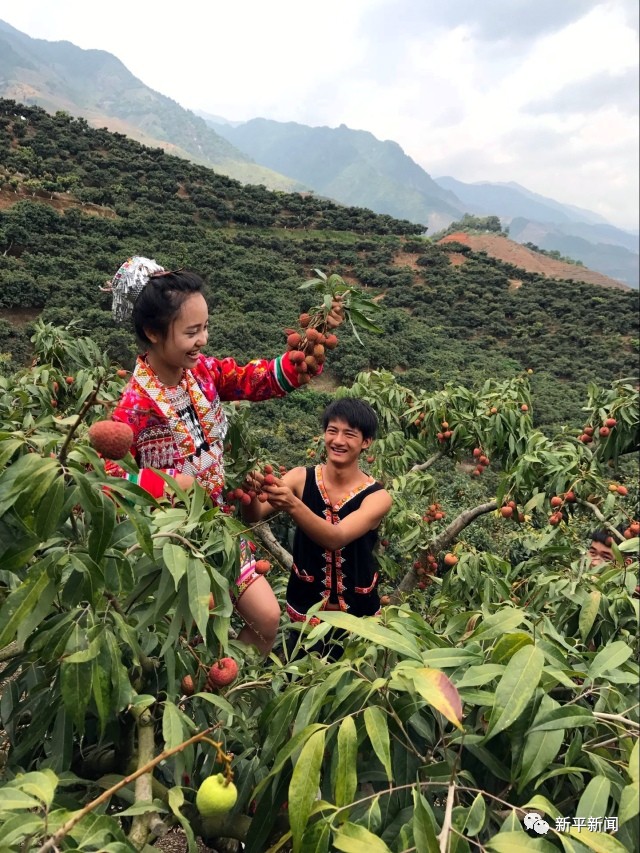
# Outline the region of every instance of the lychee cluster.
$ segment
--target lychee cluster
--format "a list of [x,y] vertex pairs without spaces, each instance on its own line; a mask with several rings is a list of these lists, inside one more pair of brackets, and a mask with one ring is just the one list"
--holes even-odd
[[[230,490],[226,492],[227,507],[230,508],[234,501],[238,501],[241,505],[249,505],[256,498],[263,503],[268,500],[268,494],[261,489],[257,489],[252,485],[245,483],[246,488],[239,487]],[[263,466],[264,485],[275,485],[278,481],[274,474],[274,467],[268,463]],[[280,476],[286,473],[286,466],[279,466],[279,470]],[[229,511],[224,506],[223,511]]]
[[416,560],[413,564],[413,568],[419,579],[416,585],[418,589],[423,590],[427,588],[432,582],[432,577],[437,574],[438,566],[438,562],[435,556],[431,553],[427,552],[423,560]]
[[446,516],[446,514],[439,503],[434,503],[429,505],[425,515],[421,519],[429,524],[443,520]]
[[303,312],[299,316],[300,331],[290,328],[284,330],[290,359],[298,374],[299,384],[306,384],[313,376],[317,374],[326,357],[326,350],[334,349],[338,344],[338,339],[336,335],[327,331],[324,314],[319,312],[312,315]]
[[436,438],[441,445],[450,439],[452,435],[452,430],[449,429],[449,424],[445,419],[441,423],[441,431],[436,434]]
[[501,516],[506,519],[512,519],[520,523],[524,522],[525,518],[524,513],[518,510],[518,506],[515,500],[510,500],[503,505],[500,509]]
[[134,438],[133,431],[129,425],[121,422],[110,420],[96,421],[89,429],[88,434],[89,440],[93,448],[99,452],[104,458],[115,460],[123,459],[129,451],[133,443]]
[[472,455],[476,462],[476,466],[471,475],[475,477],[481,476],[487,466],[488,468],[490,464],[490,460],[486,455],[480,446],[473,448]]
[[[617,423],[616,419],[612,417],[607,417],[602,423],[598,430],[598,436],[605,439],[610,435],[612,430],[616,427]],[[590,425],[586,425],[578,437],[583,444],[589,444],[594,441],[595,427]]]

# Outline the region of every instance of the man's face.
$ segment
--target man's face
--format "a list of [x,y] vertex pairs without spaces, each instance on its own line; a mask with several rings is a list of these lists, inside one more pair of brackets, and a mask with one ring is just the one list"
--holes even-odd
[[615,560],[611,547],[595,540],[591,542],[588,553],[591,566],[598,566],[615,561]]
[[324,436],[327,459],[338,465],[349,465],[358,460],[360,453],[371,445],[371,439],[364,439],[360,429],[350,426],[347,422],[339,419],[329,421]]

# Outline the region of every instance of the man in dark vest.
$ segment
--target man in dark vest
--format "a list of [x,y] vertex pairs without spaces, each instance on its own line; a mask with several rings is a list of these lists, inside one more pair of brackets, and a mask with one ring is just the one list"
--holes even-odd
[[[255,498],[243,514],[246,521],[257,521],[276,511],[286,511],[296,524],[293,548],[293,564],[287,588],[287,611],[293,622],[307,622],[307,612],[314,604],[321,603],[320,610],[339,610],[358,616],[374,615],[379,611],[378,574],[373,552],[380,523],[391,506],[391,497],[383,487],[359,467],[360,455],[369,448],[377,433],[377,416],[370,405],[356,398],[344,398],[332,402],[325,410],[322,417],[326,462],[315,466],[294,468],[273,484],[267,485],[260,474],[254,474],[254,486],[261,486],[269,501],[262,504]],[[311,625],[319,620],[310,618]]]

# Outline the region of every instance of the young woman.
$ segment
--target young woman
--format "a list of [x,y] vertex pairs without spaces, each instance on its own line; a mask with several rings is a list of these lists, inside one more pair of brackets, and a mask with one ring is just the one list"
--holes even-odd
[[[231,358],[220,359],[203,355],[202,350],[208,341],[208,309],[203,293],[203,280],[195,273],[182,270],[167,271],[148,258],[132,257],[122,265],[107,289],[113,293],[113,316],[119,323],[131,317],[137,337],[146,350],[137,360],[133,374],[112,416],[130,425],[135,436],[131,452],[139,466],[138,484],[158,498],[164,492],[164,480],[152,469],[160,469],[176,479],[180,486],[187,488],[196,481],[207,491],[214,502],[220,504],[224,485],[223,447],[227,424],[221,402],[244,399],[258,401],[282,396],[298,387],[298,375],[287,353],[274,359],[257,359],[242,367]],[[280,607],[266,579],[255,572],[255,562],[248,547],[243,542],[241,564],[234,597],[237,611],[246,623],[238,638],[243,642],[254,645],[265,655],[271,650],[279,623]],[[337,302],[328,316],[328,326],[335,327],[342,321],[342,310]],[[115,475],[129,476],[115,464],[108,470]]]

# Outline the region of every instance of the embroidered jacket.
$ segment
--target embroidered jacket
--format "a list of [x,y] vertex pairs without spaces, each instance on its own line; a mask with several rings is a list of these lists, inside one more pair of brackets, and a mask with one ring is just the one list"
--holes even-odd
[[161,383],[143,357],[138,358],[133,374],[111,418],[131,425],[134,436],[131,452],[141,469],[136,479],[113,462],[107,462],[106,469],[110,474],[136,480],[140,486],[156,497],[162,494],[165,482],[152,469],[159,469],[173,475],[177,472],[194,476],[215,502],[219,502],[224,483],[223,446],[227,423],[221,401],[245,400],[258,401],[282,396],[298,387],[297,373],[287,354],[272,360],[255,360],[242,367],[231,358],[220,359],[200,355],[194,368],[185,371],[179,386],[167,386]]

